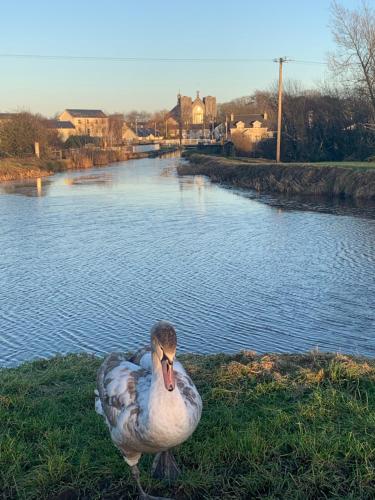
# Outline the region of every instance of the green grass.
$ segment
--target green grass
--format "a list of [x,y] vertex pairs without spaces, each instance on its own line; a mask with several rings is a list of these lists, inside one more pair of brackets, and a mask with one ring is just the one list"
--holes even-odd
[[[320,162],[291,162],[285,163],[281,162],[279,165],[287,166],[322,167],[336,167],[352,169],[369,169],[371,170],[375,168],[375,162],[363,161],[324,161]],[[233,157],[229,157],[217,155],[206,154],[205,156],[219,158],[222,163],[229,166],[234,165],[238,165],[239,163],[248,164],[277,165],[275,161],[262,158],[252,158],[239,156]],[[201,151],[196,150],[196,151],[190,150],[192,151],[185,151],[183,155],[184,157],[188,158],[195,154],[204,155]]]
[[325,166],[349,168],[362,168],[371,169],[375,168],[375,162],[359,161],[339,161],[335,162],[325,162],[307,163],[303,165],[315,166],[313,165],[320,166]]
[[[213,498],[236,499],[242,498],[299,499],[334,498],[360,499],[375,498],[375,362],[363,359],[323,354],[257,356],[251,352],[234,355],[199,356],[187,355],[181,357],[202,395],[204,407],[201,423],[191,439],[176,449],[176,458],[183,472],[177,483],[170,486],[151,479],[149,473],[152,457],[144,456],[141,462],[142,483],[151,494],[196,499]],[[22,365],[14,369],[0,370],[0,498],[39,499],[67,499],[80,498],[95,499],[136,498],[136,491],[127,466],[111,442],[107,428],[93,409],[95,374],[101,360],[87,355],[71,355]]]
[[[337,167],[351,169],[375,169],[375,162],[359,161],[327,161],[325,162],[296,162],[280,163],[280,165],[287,166],[317,167]],[[227,159],[229,163],[234,164],[238,164],[238,162],[250,163],[263,164],[277,165],[276,162],[263,159],[255,159],[242,157],[228,158],[222,157]]]

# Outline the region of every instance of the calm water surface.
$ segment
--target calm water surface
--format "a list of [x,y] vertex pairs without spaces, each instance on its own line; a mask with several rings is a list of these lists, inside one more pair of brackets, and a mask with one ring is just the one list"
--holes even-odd
[[375,355],[375,212],[354,207],[321,205],[318,211],[303,211],[298,203],[261,197],[222,188],[199,176],[178,178],[174,170],[178,158],[133,160],[103,169],[61,174],[38,182],[0,185],[0,342],[0,365],[10,366],[23,361],[72,351],[102,353],[114,350],[129,350],[147,341],[149,329],[156,319],[169,319],[177,326],[180,350],[204,353],[249,349],[259,351],[303,351],[312,348]]

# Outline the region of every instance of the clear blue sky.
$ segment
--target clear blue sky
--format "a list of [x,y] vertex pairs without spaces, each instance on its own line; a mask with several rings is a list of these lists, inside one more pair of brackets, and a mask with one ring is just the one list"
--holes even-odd
[[[66,0],[58,2],[49,0],[15,1],[0,0],[1,21],[0,38],[0,54],[32,54],[131,57],[202,58],[242,58],[271,59],[281,56],[304,60],[325,61],[326,55],[333,45],[328,25],[330,0],[270,0],[262,2],[255,0],[212,0],[183,2],[176,0],[151,1],[117,0]],[[216,95],[219,102],[250,94],[255,90],[269,88],[277,79],[277,65],[271,62],[235,63],[175,63],[16,59],[0,58],[0,111],[23,109],[50,115],[67,108],[101,108],[108,112],[141,109],[151,111],[175,106],[177,90],[186,95],[194,95],[198,88],[203,95]],[[326,77],[326,66],[290,63],[285,67],[285,77],[298,80],[310,88]],[[358,7],[358,0],[342,0],[344,6]]]

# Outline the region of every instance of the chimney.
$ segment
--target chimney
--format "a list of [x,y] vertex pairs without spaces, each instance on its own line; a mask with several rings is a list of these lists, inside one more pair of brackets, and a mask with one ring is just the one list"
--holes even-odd
[[264,112],[263,115],[264,120],[267,120],[268,119],[268,115],[267,112]]

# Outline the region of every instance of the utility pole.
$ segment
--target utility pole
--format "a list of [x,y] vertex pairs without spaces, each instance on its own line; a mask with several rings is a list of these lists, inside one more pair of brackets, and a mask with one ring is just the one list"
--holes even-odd
[[280,159],[281,137],[282,113],[282,92],[283,88],[282,87],[283,67],[283,63],[287,61],[287,57],[281,57],[273,61],[279,63],[279,71],[278,94],[278,110],[277,133],[277,139],[276,158],[276,162],[280,164]]

